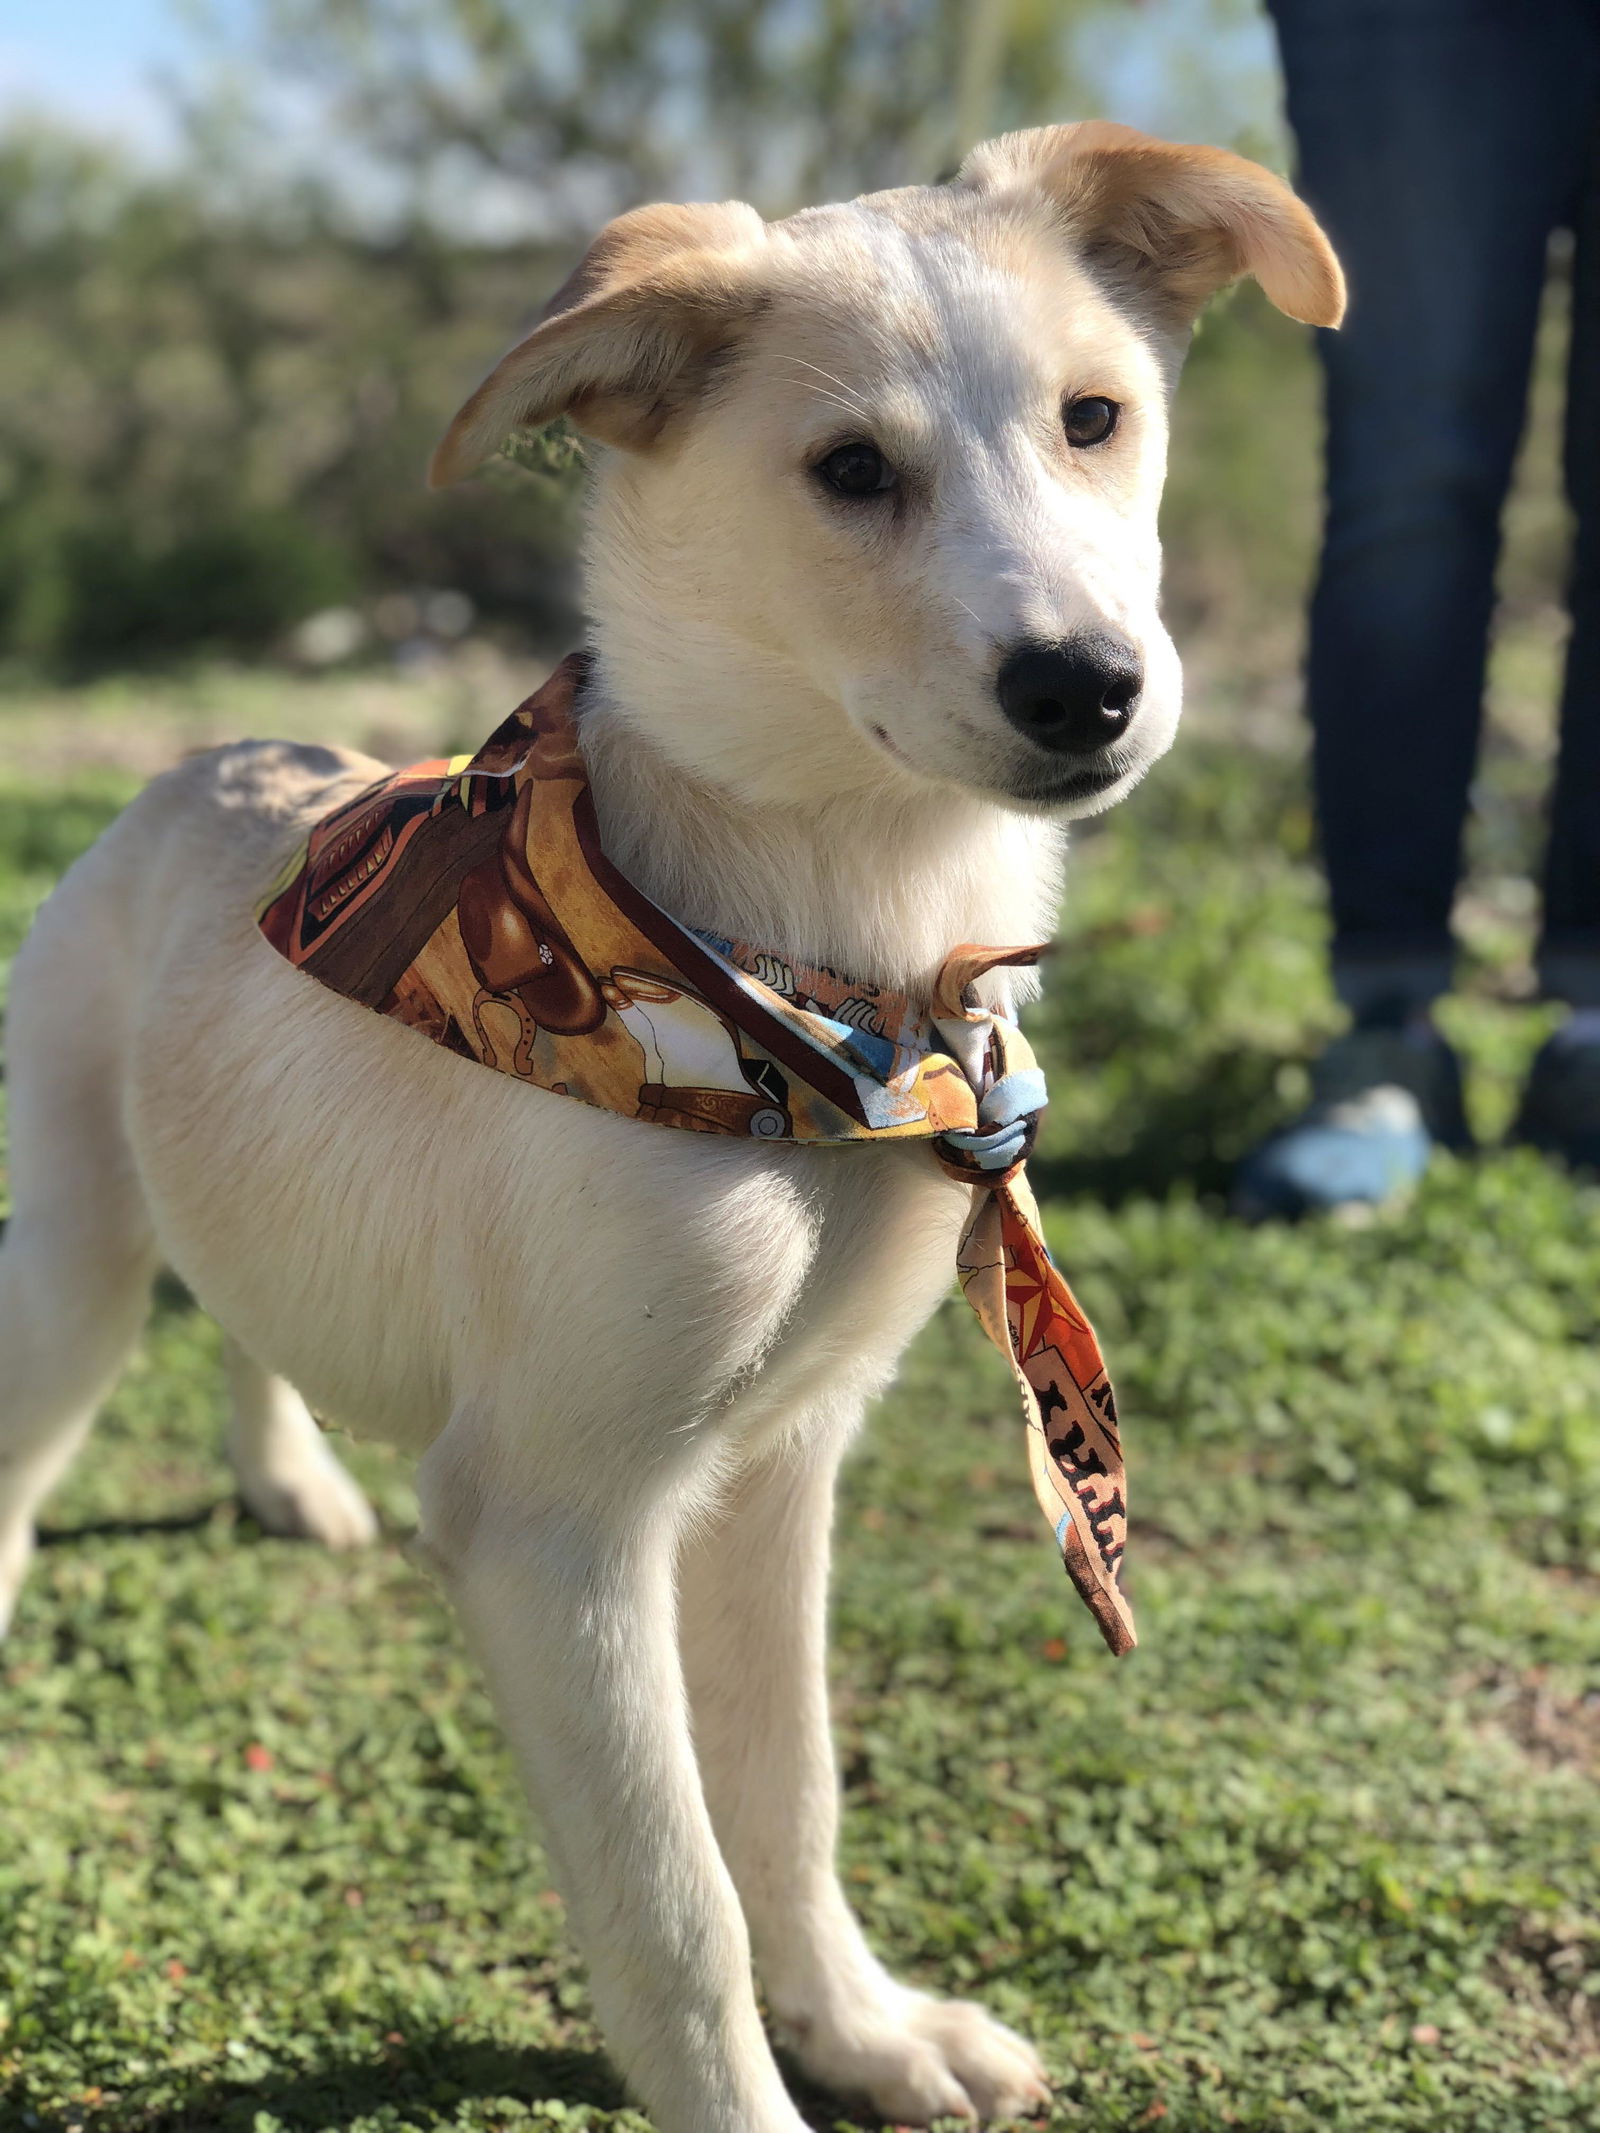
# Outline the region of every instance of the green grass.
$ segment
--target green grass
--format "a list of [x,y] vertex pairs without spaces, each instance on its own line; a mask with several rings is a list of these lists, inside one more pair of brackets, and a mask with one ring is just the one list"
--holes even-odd
[[[957,1304],[939,1314],[850,1467],[841,1521],[835,1673],[847,1810],[844,1870],[875,1944],[907,1975],[982,1998],[1041,2042],[1059,2083],[1054,2128],[1511,2133],[1600,2122],[1600,1196],[1520,1154],[1441,1164],[1407,1212],[1363,1228],[1240,1231],[1215,1205],[1233,1154],[1297,1097],[1306,1056],[1330,1024],[1301,774],[1292,756],[1191,740],[1125,811],[1081,841],[1065,946],[1037,1029],[1057,1098],[1037,1168],[1054,1244],[1105,1336],[1128,1424],[1140,1651],[1115,1665],[1073,1601],[1033,1511],[1007,1378]],[[180,1292],[164,1290],[140,1359],[61,1496],[0,1675],[0,2125],[67,2133],[642,2127],[619,2095],[485,1699],[438,1599],[391,1546],[352,1560],[266,1539],[235,1512],[219,1458],[216,1335]],[[1453,1006],[1484,1130],[1502,1125],[1540,1020],[1508,1003],[1527,949],[1484,876],[1464,997]],[[0,787],[0,953],[9,953],[36,896],[127,789],[114,774],[52,788]],[[366,1450],[352,1456],[397,1534],[411,1515],[402,1464]],[[1533,781],[1510,760],[1490,770],[1515,845]],[[818,2127],[862,2127],[835,2104],[804,2096]]]

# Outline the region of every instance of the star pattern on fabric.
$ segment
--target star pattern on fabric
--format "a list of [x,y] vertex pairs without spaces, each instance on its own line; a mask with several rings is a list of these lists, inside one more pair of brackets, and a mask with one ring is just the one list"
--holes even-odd
[[1007,1254],[1006,1277],[1007,1300],[1014,1317],[1019,1361],[1028,1362],[1046,1343],[1051,1329],[1060,1312],[1048,1281],[1031,1268],[1016,1263],[1012,1255]]

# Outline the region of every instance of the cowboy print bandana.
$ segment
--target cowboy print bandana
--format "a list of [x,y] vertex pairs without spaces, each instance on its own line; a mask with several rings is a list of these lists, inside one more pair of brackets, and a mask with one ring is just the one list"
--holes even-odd
[[685,928],[640,893],[604,856],[572,712],[586,662],[575,654],[471,756],[422,763],[383,779],[319,820],[258,913],[272,947],[332,989],[485,1066],[622,1115],[698,1132],[818,1146],[922,1138],[950,1176],[975,1188],[956,1263],[961,1286],[990,1338],[1009,1362],[1021,1393],[1033,1485],[1072,1578],[1114,1653],[1135,1644],[1132,1613],[1121,1589],[1127,1501],[1113,1394],[1095,1335],[1047,1250],[1023,1166],[1046,1095],[1043,1077],[1014,1021],[973,1005],[972,983],[992,967],[1033,962],[1039,950],[959,946],[945,959],[928,1013],[901,995]]

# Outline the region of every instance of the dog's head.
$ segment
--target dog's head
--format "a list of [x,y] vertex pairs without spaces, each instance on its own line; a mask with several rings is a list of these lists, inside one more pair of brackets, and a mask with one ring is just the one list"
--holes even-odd
[[644,207],[608,225],[541,320],[459,412],[434,459],[436,482],[467,474],[515,428],[565,415],[601,445],[591,529],[591,588],[598,645],[621,700],[678,762],[753,799],[800,799],[908,780],[975,790],[1024,809],[1092,813],[1121,795],[1171,743],[1181,700],[1176,656],[1159,616],[1158,516],[1170,391],[1195,314],[1218,286],[1247,273],[1293,318],[1336,324],[1344,297],[1338,264],[1308,210],[1269,172],[1225,151],[1168,144],[1094,121],[1015,134],[976,148],[951,184],[883,193],[769,224],[744,205]]

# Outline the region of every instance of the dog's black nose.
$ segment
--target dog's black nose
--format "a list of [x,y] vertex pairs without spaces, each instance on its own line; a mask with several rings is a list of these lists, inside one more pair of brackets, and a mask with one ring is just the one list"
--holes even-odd
[[1033,743],[1057,755],[1090,754],[1117,739],[1129,726],[1143,682],[1142,664],[1130,646],[1112,635],[1098,631],[1051,644],[1022,644],[1004,662],[997,678],[997,694],[1004,716]]

